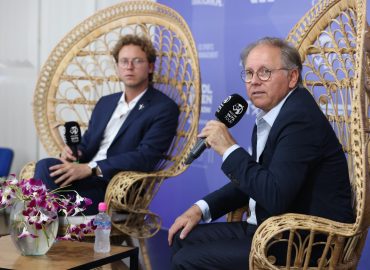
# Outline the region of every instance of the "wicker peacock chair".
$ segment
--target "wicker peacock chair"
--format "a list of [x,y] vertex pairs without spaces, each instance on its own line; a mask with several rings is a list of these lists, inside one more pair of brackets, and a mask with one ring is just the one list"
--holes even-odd
[[[260,225],[254,236],[249,261],[251,269],[356,269],[366,238],[370,221],[370,173],[369,169],[370,129],[369,112],[370,82],[368,81],[370,68],[370,38],[365,36],[368,28],[366,21],[366,0],[322,0],[311,9],[296,25],[286,39],[293,44],[299,51],[304,65],[303,74],[304,84],[314,97],[332,125],[342,145],[347,157],[354,200],[355,224],[345,224],[318,217],[298,214],[286,214],[270,218]],[[282,242],[286,244],[286,265],[276,265],[274,256],[269,255],[269,251],[276,245]],[[314,246],[321,246],[323,250],[322,254],[316,265],[308,267]],[[228,216],[229,221],[240,220],[244,211],[237,211]]]
[[[96,102],[101,96],[122,90],[123,85],[119,81],[114,60],[110,51],[121,36],[130,33],[149,36],[157,50],[157,59],[155,65],[154,86],[172,98],[180,108],[179,122],[176,135],[166,158],[162,163],[159,171],[148,173],[124,171],[119,173],[112,178],[107,189],[105,200],[108,204],[110,213],[124,211],[127,215],[125,219],[118,221],[113,220],[113,227],[121,234],[139,239],[142,255],[147,269],[151,268],[144,240],[154,235],[161,228],[161,218],[147,209],[164,179],[178,175],[186,169],[183,159],[187,156],[196,140],[200,110],[200,75],[198,59],[195,43],[187,24],[179,14],[166,6],[148,1],[131,1],[118,4],[98,12],[77,26],[63,38],[51,53],[40,73],[34,96],[34,118],[39,137],[49,155],[57,157],[64,145],[63,137],[60,128],[67,121],[78,121],[83,132],[86,128],[89,118]],[[21,171],[21,178],[33,176],[34,163],[30,163]]]

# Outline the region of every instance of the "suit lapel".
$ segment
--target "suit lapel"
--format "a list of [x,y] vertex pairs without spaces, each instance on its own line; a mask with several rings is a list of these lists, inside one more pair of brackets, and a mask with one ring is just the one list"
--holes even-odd
[[293,109],[297,106],[295,101],[301,96],[302,91],[308,91],[298,87],[297,87],[290,95],[286,100],[277,116],[271,129],[268,137],[266,142],[266,146],[265,147],[270,143],[270,138],[275,138],[280,131],[281,127],[283,126],[286,121],[286,119],[290,119],[290,118],[286,116],[293,107]]
[[148,88],[147,92],[143,95],[129,114],[126,120],[125,120],[117,134],[112,143],[120,136],[125,132],[132,122],[136,120],[148,109],[149,105],[154,93],[154,91],[152,88]]

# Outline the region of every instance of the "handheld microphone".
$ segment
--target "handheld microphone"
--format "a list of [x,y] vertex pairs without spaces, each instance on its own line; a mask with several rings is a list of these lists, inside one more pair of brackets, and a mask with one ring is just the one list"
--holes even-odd
[[64,126],[65,128],[65,137],[66,143],[71,149],[73,153],[73,156],[76,157],[77,160],[76,160],[78,163],[78,149],[77,147],[81,140],[81,132],[80,127],[78,123],[74,121],[68,121],[70,122],[65,122]]
[[[215,113],[216,118],[224,124],[229,128],[233,126],[238,123],[245,113],[247,109],[248,105],[247,101],[244,98],[237,94],[232,94],[225,99],[218,107]],[[194,160],[200,156],[203,151],[207,148],[206,143],[206,138],[200,138],[195,145],[189,154],[185,162],[186,166],[187,165],[191,164]]]

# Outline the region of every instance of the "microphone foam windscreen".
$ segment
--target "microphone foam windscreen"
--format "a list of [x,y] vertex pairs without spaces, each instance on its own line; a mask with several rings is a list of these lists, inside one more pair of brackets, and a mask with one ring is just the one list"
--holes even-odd
[[245,113],[247,111],[248,105],[247,101],[244,98],[237,94],[233,94],[229,96],[219,105],[219,106],[216,112],[215,113],[216,118],[223,123],[229,128],[233,126],[238,123]]
[[74,121],[69,121],[64,124],[65,130],[65,134],[66,144],[69,145],[76,145],[80,143],[81,139],[81,132],[80,127],[78,123]]

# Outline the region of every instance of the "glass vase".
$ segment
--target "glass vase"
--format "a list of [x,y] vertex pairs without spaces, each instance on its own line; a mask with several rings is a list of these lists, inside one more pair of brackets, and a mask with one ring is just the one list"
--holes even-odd
[[11,238],[14,244],[19,251],[23,255],[42,255],[46,254],[53,244],[55,240],[57,234],[59,222],[57,217],[57,213],[53,211],[48,211],[45,209],[40,209],[40,212],[48,218],[42,225],[42,229],[36,229],[36,224],[30,224],[27,222],[23,213],[25,209],[25,203],[22,201],[20,201],[15,203],[12,207],[10,214],[10,232]]

